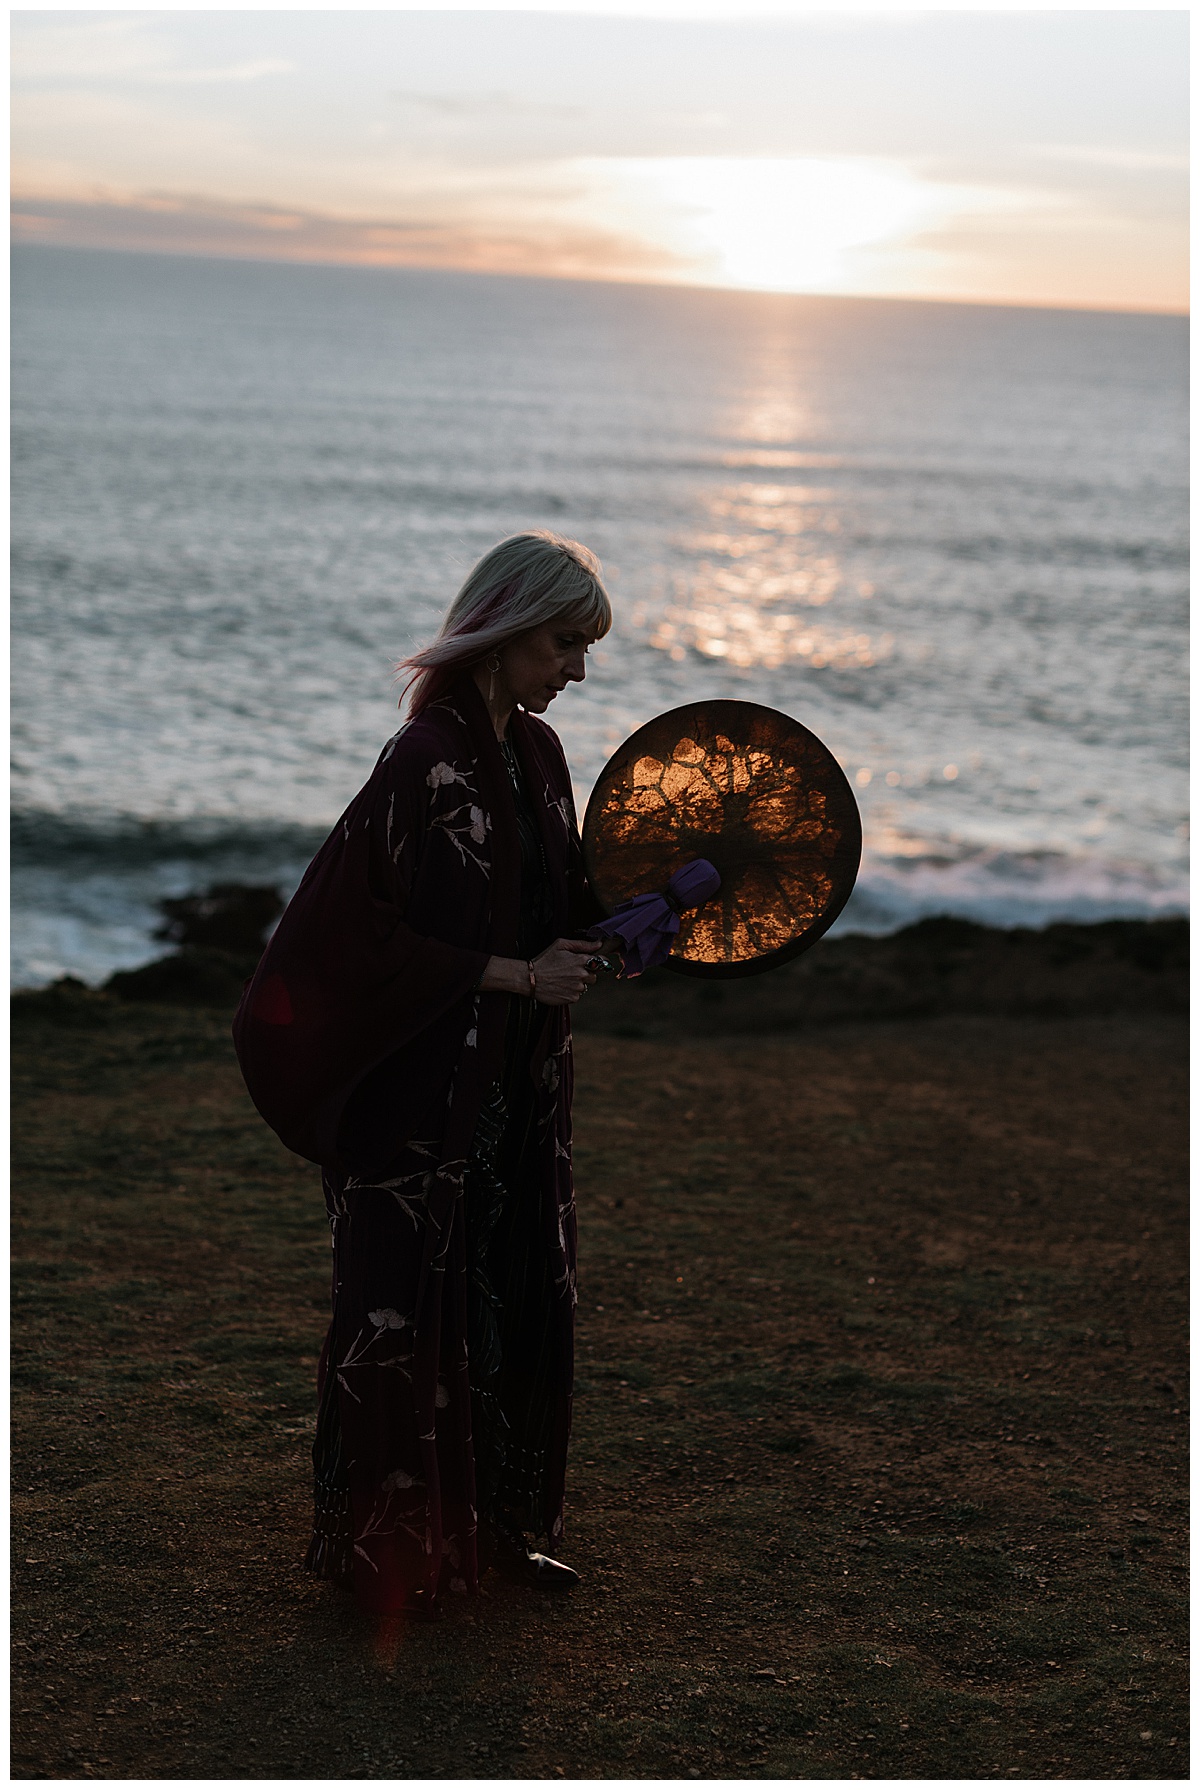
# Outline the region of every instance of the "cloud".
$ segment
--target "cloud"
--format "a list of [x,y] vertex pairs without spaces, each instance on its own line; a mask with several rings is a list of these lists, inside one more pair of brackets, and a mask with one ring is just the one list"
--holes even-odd
[[580,106],[536,102],[505,92],[483,92],[456,94],[392,90],[385,96],[390,103],[434,118],[475,120],[488,117],[561,119],[578,118],[586,109]]
[[273,55],[250,57],[212,66],[186,66],[178,49],[153,29],[153,19],[121,18],[74,19],[60,23],[45,15],[16,14],[13,21],[12,76],[14,87],[89,88],[93,87],[241,85],[278,75],[296,73],[295,60]]
[[241,83],[259,80],[274,75],[295,73],[297,64],[287,59],[266,57],[242,62],[219,68],[199,69],[171,69],[157,70],[143,77],[157,84],[172,85],[203,85],[228,82]]
[[164,45],[145,32],[140,22],[130,18],[73,19],[61,23],[46,15],[14,13],[12,17],[11,73],[14,86],[45,83],[58,86],[74,82],[97,83],[140,76],[160,68],[169,54]]
[[650,280],[679,277],[680,258],[635,236],[570,219],[480,220],[441,221],[422,217],[352,218],[281,206],[227,204],[200,196],[142,194],[127,198],[61,200],[28,198],[13,201],[12,228],[15,241],[144,252],[379,266],[405,266],[571,278]]
[[1187,173],[1191,158],[1184,152],[1162,152],[1112,146],[1040,144],[1028,146],[1025,153],[1031,158],[1047,161],[1136,173]]

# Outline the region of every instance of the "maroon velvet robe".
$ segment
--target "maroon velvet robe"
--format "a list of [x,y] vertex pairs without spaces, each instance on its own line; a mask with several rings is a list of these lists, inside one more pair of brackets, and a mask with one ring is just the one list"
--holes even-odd
[[[388,742],[373,772],[309,867],[247,989],[233,1028],[239,1060],[255,1105],[288,1147],[322,1165],[334,1234],[338,1333],[330,1335],[353,1517],[355,1584],[363,1603],[384,1611],[436,1593],[441,1580],[473,1590],[477,1582],[476,1507],[467,1350],[464,1176],[482,1097],[501,1072],[508,996],[474,991],[490,955],[515,956],[521,858],[512,790],[482,698],[466,677]],[[554,1289],[557,1369],[550,1472],[542,1532],[559,1539],[572,1397],[576,1250],[570,1123],[572,1076],[568,1009],[537,1009],[540,1027],[529,1068],[536,1087],[538,1194]],[[582,927],[599,915],[584,877],[568,769],[558,738],[546,724],[517,710],[509,729],[538,818],[554,902],[554,937]],[[356,1109],[373,1085],[369,1126]]]

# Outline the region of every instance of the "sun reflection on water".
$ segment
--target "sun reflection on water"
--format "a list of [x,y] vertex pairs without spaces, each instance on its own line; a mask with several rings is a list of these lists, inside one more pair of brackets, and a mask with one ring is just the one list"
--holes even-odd
[[807,612],[830,604],[842,593],[864,598],[874,588],[857,580],[849,586],[829,538],[838,534],[841,522],[831,508],[835,492],[816,486],[745,483],[710,494],[705,505],[710,523],[733,525],[700,529],[678,543],[692,564],[669,578],[670,596],[649,633],[650,645],[680,661],[691,651],[741,669],[804,662],[817,669],[871,666],[888,655],[894,643],[893,636],[869,634],[852,625],[817,624]]
[[784,612],[766,613],[755,603],[723,600],[715,591],[709,598],[695,597],[689,602],[669,605],[650,638],[650,644],[675,659],[683,659],[689,649],[742,669],[757,667],[775,668],[793,661],[804,661],[815,668],[842,669],[871,666],[891,652],[893,637],[819,626],[804,617]]
[[749,468],[784,470],[800,469],[805,470],[838,468],[844,464],[843,456],[834,454],[771,448],[748,448],[728,451],[720,456],[720,464],[730,469]]
[[729,519],[770,534],[797,535],[811,533],[835,534],[840,532],[840,520],[830,506],[834,495],[831,491],[815,487],[788,485],[746,484],[727,488],[711,497],[706,506],[714,519]]

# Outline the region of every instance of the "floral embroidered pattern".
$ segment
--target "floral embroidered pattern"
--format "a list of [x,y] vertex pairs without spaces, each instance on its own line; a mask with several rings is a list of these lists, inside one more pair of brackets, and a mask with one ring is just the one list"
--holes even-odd
[[573,804],[570,795],[565,793],[555,796],[548,783],[543,794],[547,808],[559,818],[568,836],[572,833],[575,820]]
[[400,856],[403,851],[409,836],[407,832],[393,845],[395,797],[395,791],[391,791],[386,821],[386,847],[392,862],[398,864]]
[[[490,862],[474,848],[484,846],[492,826],[491,818],[475,800],[467,800],[450,809],[434,814],[429,824],[430,832],[441,831],[455,848],[462,863],[473,862],[485,875],[490,877]],[[470,780],[457,766],[446,761],[439,761],[428,773],[426,781],[432,792],[431,803],[436,803],[440,789],[461,788],[469,797],[477,796],[478,792]]]
[[570,1052],[570,1040],[569,1035],[558,1049],[548,1054],[542,1069],[542,1086],[549,1093],[555,1093],[559,1087],[562,1071],[562,1061]]
[[425,1554],[431,1554],[433,1549],[432,1534],[427,1523],[423,1532],[416,1524],[403,1522],[395,1506],[394,1493],[388,1492],[376,1504],[354,1543],[354,1552],[377,1574],[380,1568],[362,1543],[403,1533],[413,1539]]
[[386,743],[381,755],[380,764],[387,763],[392,756],[399,741],[412,725],[412,721],[406,721]]
[[458,784],[469,787],[467,779],[456,767],[444,761],[441,761],[432,767],[427,776],[426,781],[431,790],[435,791],[440,787]]
[[391,1354],[384,1358],[368,1359],[372,1350],[390,1331],[415,1328],[413,1317],[405,1318],[390,1307],[368,1313],[369,1322],[375,1325],[374,1333],[364,1339],[364,1332],[360,1330],[345,1356],[337,1365],[338,1382],[357,1404],[362,1402],[346,1378],[346,1374],[365,1366],[398,1370],[407,1380],[412,1378],[407,1364],[413,1360],[412,1348],[404,1355]]

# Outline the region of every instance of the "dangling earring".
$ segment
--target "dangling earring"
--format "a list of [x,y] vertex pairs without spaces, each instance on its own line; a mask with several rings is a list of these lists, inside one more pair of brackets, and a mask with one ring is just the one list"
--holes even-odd
[[490,672],[489,693],[488,698],[489,706],[494,703],[495,693],[495,675],[501,668],[501,662],[498,654],[494,653],[486,662],[486,667]]

